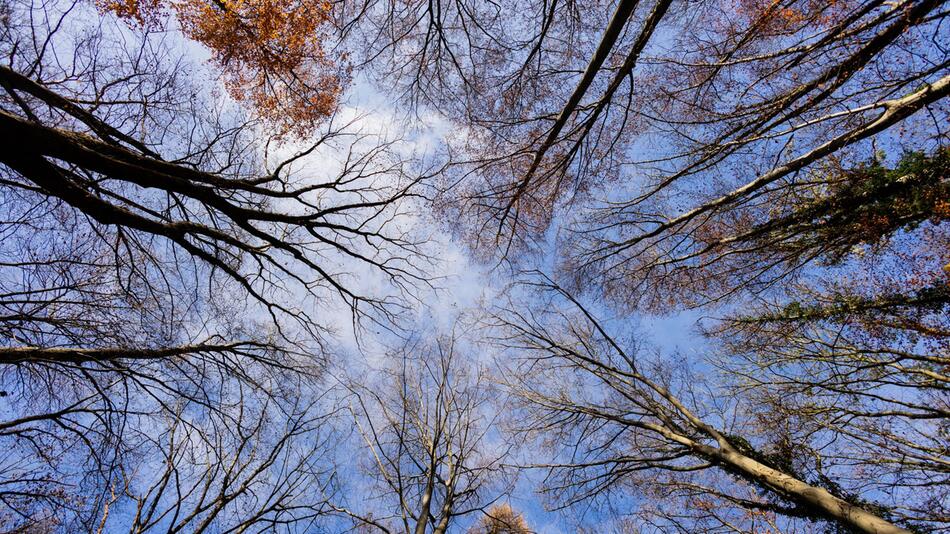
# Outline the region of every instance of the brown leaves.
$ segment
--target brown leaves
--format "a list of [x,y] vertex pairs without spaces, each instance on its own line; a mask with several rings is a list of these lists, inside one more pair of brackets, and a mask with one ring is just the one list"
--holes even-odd
[[478,525],[469,531],[470,534],[529,534],[531,531],[522,515],[516,511],[508,503],[504,503],[494,506],[488,510],[487,514]]
[[344,83],[344,76],[325,52],[322,45],[330,19],[331,3],[324,0],[300,0],[293,2],[274,0],[224,0],[208,2],[201,0],[96,0],[99,8],[142,26],[157,26],[170,12],[177,18],[186,36],[208,47],[222,71],[228,91],[234,99],[252,107],[259,117],[276,129],[275,137],[305,136],[335,109]]
[[771,0],[737,0],[734,11],[745,24],[755,24],[763,35],[773,36],[786,35],[808,28],[813,30],[826,28],[839,21],[842,15],[854,7],[849,0],[815,0],[793,1]]

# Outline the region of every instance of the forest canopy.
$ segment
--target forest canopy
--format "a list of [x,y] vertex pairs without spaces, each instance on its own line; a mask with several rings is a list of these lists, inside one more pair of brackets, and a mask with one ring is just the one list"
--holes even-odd
[[2,0],[0,9],[0,351],[0,532],[375,532],[407,534],[569,532],[749,532],[921,533],[950,531],[950,36],[944,0],[546,0],[539,2],[325,0]]

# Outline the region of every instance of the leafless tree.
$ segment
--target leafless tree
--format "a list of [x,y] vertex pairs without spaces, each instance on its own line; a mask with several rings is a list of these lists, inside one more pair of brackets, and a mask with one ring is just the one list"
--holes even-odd
[[428,344],[416,337],[389,356],[391,364],[379,383],[363,378],[353,388],[352,412],[365,447],[369,472],[376,482],[371,494],[362,496],[361,503],[338,509],[357,521],[383,532],[403,532],[407,534],[444,533],[466,516],[485,511],[503,492],[501,476],[507,445],[493,446],[492,414],[489,408],[490,390],[485,377],[452,337],[442,337]]
[[[950,519],[946,505],[949,489],[946,478],[950,453],[944,439],[950,404],[946,374],[947,334],[946,305],[937,288],[916,293],[917,302],[908,302],[903,293],[890,300],[881,297],[870,301],[848,293],[814,295],[803,289],[798,296],[805,302],[818,302],[818,306],[782,307],[762,305],[754,315],[737,317],[716,326],[715,333],[723,342],[717,362],[735,393],[745,398],[759,425],[770,429],[778,441],[794,443],[794,457],[812,459],[827,472],[835,472],[840,484],[869,493],[876,492],[901,496],[891,514],[910,520],[924,518],[945,527]],[[927,298],[936,299],[930,306],[922,304]]]
[[[265,125],[203,82],[201,66],[182,57],[182,42],[172,33],[133,28],[97,12],[91,1],[11,2],[3,3],[0,21],[0,131],[8,141],[0,150],[0,436],[4,453],[0,465],[0,520],[11,529],[93,530],[105,503],[137,501],[147,510],[132,530],[151,528],[249,528],[250,523],[282,525],[310,519],[307,511],[295,512],[305,474],[317,493],[325,482],[310,461],[321,457],[318,450],[303,454],[286,442],[313,439],[319,416],[292,402],[304,391],[319,391],[330,323],[323,313],[341,303],[357,322],[367,319],[389,325],[415,289],[428,283],[421,268],[426,260],[403,217],[419,191],[420,175],[411,178],[393,139],[361,131],[357,119],[328,118],[318,135],[299,146],[273,144]],[[131,467],[142,452],[171,461],[164,475]],[[187,477],[212,491],[176,502],[166,492],[185,486]],[[259,424],[278,420],[274,411],[289,405],[284,436]],[[368,295],[356,280],[378,275],[385,280],[379,293]],[[215,467],[195,463],[200,448],[205,456],[233,462]],[[109,531],[126,514],[110,513]],[[259,449],[265,443],[275,446],[273,457]],[[253,503],[270,491],[274,499]]]
[[123,464],[120,477],[113,481],[108,498],[98,506],[97,532],[148,532],[152,531],[171,532],[238,532],[272,530],[305,532],[330,511],[326,503],[331,491],[330,466],[325,462],[332,431],[331,419],[317,403],[319,395],[310,400],[280,403],[258,398],[239,390],[230,406],[209,416],[203,408],[180,403],[174,415],[148,430],[136,452],[137,460]]
[[[592,499],[632,493],[655,504],[627,510],[673,530],[748,531],[771,521],[781,525],[799,518],[828,523],[861,532],[905,532],[917,524],[939,524],[940,518],[907,506],[900,500],[908,495],[899,491],[887,497],[863,485],[849,485],[850,477],[860,476],[844,458],[839,462],[818,454],[810,459],[799,446],[796,436],[757,424],[738,399],[723,398],[715,389],[705,389],[699,377],[686,372],[685,361],[672,364],[645,356],[617,337],[574,297],[541,275],[528,282],[544,299],[539,310],[521,305],[504,308],[496,316],[501,332],[497,341],[519,359],[508,384],[524,402],[524,430],[541,435],[556,456],[554,462],[535,465],[550,470],[546,488],[560,506],[568,506]],[[905,467],[913,468],[913,459]]]
[[[772,448],[793,447],[797,469],[811,469],[809,484],[827,484],[833,493],[884,494],[894,503],[886,513],[894,522],[945,524],[946,433],[947,189],[946,171],[948,70],[945,1],[657,2],[494,4],[478,8],[464,2],[399,4],[348,2],[356,15],[339,24],[345,35],[375,35],[362,61],[401,90],[410,102],[431,106],[469,129],[448,143],[456,159],[447,176],[449,225],[476,247],[515,261],[533,261],[517,252],[538,240],[557,265],[558,279],[577,292],[591,292],[623,308],[665,311],[727,302],[733,315],[707,329],[723,342],[722,353],[710,356],[724,373],[719,379],[748,404],[742,408],[756,425],[774,430]],[[701,484],[687,492],[696,502],[718,495],[714,483],[705,498]],[[711,528],[727,529],[744,518],[721,516]]]
[[[658,287],[686,283],[691,275],[677,276],[690,262],[672,262],[702,248],[687,238],[713,221],[724,223],[756,211],[764,218],[776,198],[809,188],[811,169],[832,157],[851,158],[897,137],[922,149],[944,134],[947,42],[941,29],[947,11],[940,0],[891,3],[877,1],[815,2],[809,0],[765,2],[638,2],[634,0],[607,3],[559,1],[537,3],[411,2],[344,2],[339,26],[364,65],[403,92],[409,102],[423,102],[470,128],[453,148],[458,164],[450,184],[462,212],[472,215],[470,237],[477,245],[500,246],[507,256],[512,245],[545,231],[557,213],[564,216],[557,223],[571,231],[562,241],[571,258],[569,270],[593,276],[604,272],[623,298],[660,304],[667,291]],[[593,209],[557,211],[559,205]]]
[[[330,119],[324,132],[290,157],[276,161],[264,158],[260,130],[208,99],[180,73],[181,67],[158,37],[147,36],[126,50],[110,51],[109,32],[96,28],[71,51],[71,36],[57,34],[87,5],[64,5],[36,11],[12,6],[7,26],[5,49],[10,58],[2,72],[7,104],[0,118],[5,135],[22,141],[4,152],[5,186],[36,202],[44,202],[74,210],[102,233],[117,256],[135,260],[132,268],[157,255],[160,246],[233,279],[272,313],[306,319],[306,310],[276,298],[296,289],[324,298],[323,288],[342,297],[358,316],[366,307],[384,311],[389,300],[361,294],[332,263],[343,257],[381,271],[399,288],[424,282],[413,255],[415,244],[407,234],[387,224],[402,214],[397,202],[414,195],[419,178],[409,179],[388,140],[375,139]],[[309,173],[307,156],[320,153],[339,164],[340,172]],[[44,34],[36,19],[51,26],[41,46],[29,47],[31,33]],[[65,52],[76,56],[70,67],[56,66],[55,58]]]

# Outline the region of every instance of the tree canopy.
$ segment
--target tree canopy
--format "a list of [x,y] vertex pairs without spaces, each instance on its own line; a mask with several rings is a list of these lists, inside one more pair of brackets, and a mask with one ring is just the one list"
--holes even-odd
[[567,532],[941,532],[950,528],[950,138],[950,37],[945,0],[562,0],[489,2],[478,0],[9,0],[0,4],[0,461],[0,532],[376,532],[409,534]]

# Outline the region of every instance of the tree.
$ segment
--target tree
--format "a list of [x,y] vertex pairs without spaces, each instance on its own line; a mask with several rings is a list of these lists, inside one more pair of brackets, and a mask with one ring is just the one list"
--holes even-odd
[[491,507],[476,526],[469,530],[469,534],[529,534],[532,532],[521,514],[517,512],[507,503],[504,503]]
[[[299,529],[345,523],[361,531],[445,532],[479,512],[526,528],[511,509],[492,507],[504,492],[506,440],[488,403],[498,391],[450,336],[411,342],[388,355],[378,378],[364,375],[346,383],[370,493],[340,494],[335,484],[357,483],[333,471],[335,409],[325,367],[339,356],[333,340],[339,307],[358,333],[368,324],[396,331],[430,284],[425,243],[412,226],[411,215],[432,208],[473,251],[516,267],[542,260],[558,280],[535,278],[496,315],[500,344],[516,364],[501,378],[520,399],[517,422],[552,456],[537,463],[550,474],[543,485],[556,508],[592,502],[633,512],[617,529],[704,531],[811,529],[876,532],[947,527],[948,314],[948,41],[943,0],[510,1],[250,0],[57,0],[40,4],[15,0],[0,7],[0,134],[15,141],[0,145],[0,524],[21,531]],[[448,121],[444,167],[431,168],[387,135],[366,133],[340,104],[352,69],[375,80],[413,113]],[[583,292],[617,311],[670,312],[696,307],[720,318],[703,323],[711,345],[701,361],[627,348],[582,300]],[[181,51],[196,44],[212,55],[210,65],[188,60]]]
[[[859,532],[905,532],[887,505],[874,501],[870,494],[856,494],[833,479],[821,464],[802,465],[795,456],[797,444],[769,431],[757,436],[756,428],[738,404],[731,404],[711,390],[707,395],[695,377],[677,378],[673,368],[629,350],[574,297],[542,276],[529,283],[550,298],[541,312],[510,306],[495,316],[502,330],[496,342],[520,355],[520,374],[513,368],[508,386],[524,401],[524,429],[529,432],[554,433],[548,439],[560,461],[536,465],[551,470],[548,489],[563,506],[628,490],[672,502],[673,515],[665,514],[662,506],[652,515],[678,525],[695,513],[698,528],[729,529],[729,522],[710,525],[710,520],[730,519],[750,529],[762,514],[826,522]],[[932,520],[924,513],[912,519],[925,522]],[[574,311],[558,307],[559,302],[567,303]],[[651,510],[646,506],[642,511],[648,517]]]
[[[871,2],[818,2],[806,1],[685,3],[623,1],[609,4],[560,2],[478,6],[466,2],[398,4],[366,1],[348,2],[353,17],[338,23],[364,65],[404,91],[407,100],[433,106],[472,131],[450,146],[457,158],[450,196],[472,225],[461,229],[477,246],[498,247],[504,256],[517,261],[514,251],[542,236],[554,219],[564,228],[562,244],[570,254],[569,272],[580,271],[587,280],[602,272],[612,283],[609,289],[626,299],[659,303],[665,292],[654,288],[669,269],[650,263],[691,245],[680,243],[708,221],[771,203],[765,196],[780,196],[808,183],[795,177],[834,155],[853,158],[875,141],[884,142],[899,124],[913,124],[915,144],[942,135],[941,121],[914,115],[925,108],[938,115],[946,112],[939,104],[948,91],[939,25],[944,16],[939,1]],[[362,56],[356,41],[373,43]]]
[[[278,159],[267,141],[280,132],[199,82],[201,74],[177,54],[174,38],[146,27],[131,32],[110,16],[97,22],[93,5],[82,2],[10,3],[3,5],[0,128],[5,138],[18,140],[0,147],[0,397],[3,412],[0,435],[3,446],[0,518],[6,528],[94,530],[104,502],[142,499],[158,515],[176,507],[143,487],[154,472],[130,468],[140,451],[185,462],[168,466],[169,476],[199,480],[230,493],[231,474],[209,471],[204,476],[168,438],[178,419],[234,421],[234,391],[245,391],[246,409],[287,404],[322,383],[329,325],[323,312],[339,303],[350,309],[354,322],[390,323],[412,289],[426,283],[417,244],[403,223],[404,202],[414,198],[417,179],[409,178],[391,139],[360,132],[356,125],[312,108],[299,110],[321,119],[319,135]],[[263,458],[237,450],[273,438],[252,433],[215,442],[201,442],[197,423],[176,435],[213,456],[234,458],[245,474]],[[277,85],[270,65],[253,65],[253,53],[218,50],[218,54],[238,54],[228,65],[244,75],[250,69]],[[295,467],[286,473],[254,474],[255,495],[281,491],[282,477],[299,474]],[[393,284],[367,296],[353,281],[356,270],[379,274]],[[207,527],[270,519],[270,512],[236,519],[228,514],[252,513],[254,505],[239,505]],[[302,84],[311,65],[302,59],[292,67]],[[283,415],[299,423],[320,418],[291,411]],[[204,518],[208,502],[180,502],[178,511],[194,504]],[[241,13],[241,25],[264,13]],[[280,507],[299,496],[279,497]],[[251,490],[237,488],[238,502]],[[312,472],[314,488],[324,483]]]
[[796,461],[822,458],[818,469],[832,472],[867,491],[901,496],[892,513],[910,519],[927,517],[939,523],[946,523],[944,466],[948,451],[941,444],[948,403],[946,388],[947,284],[945,245],[947,239],[942,204],[946,182],[946,148],[932,154],[906,153],[891,169],[877,161],[848,170],[836,169],[812,197],[800,198],[789,213],[726,239],[718,256],[732,255],[725,283],[746,284],[769,271],[764,266],[783,264],[806,272],[782,291],[733,312],[707,330],[722,343],[722,355],[716,358],[728,384],[747,398],[759,422],[793,442]]
[[[355,3],[370,16],[341,25],[351,35],[377,35],[363,61],[403,90],[407,100],[436,108],[468,128],[446,144],[455,157],[442,202],[449,226],[476,249],[518,264],[539,260],[523,252],[536,245],[557,267],[557,280],[574,291],[598,295],[623,310],[673,312],[689,307],[728,305],[725,321],[707,328],[722,344],[722,353],[710,355],[728,392],[745,400],[754,423],[787,433],[766,448],[795,450],[794,462],[809,466],[811,483],[834,479],[860,494],[883,494],[895,505],[887,512],[894,521],[944,523],[946,448],[940,445],[946,421],[946,205],[947,46],[943,2],[818,2],[806,1],[681,3],[620,1],[612,4],[559,2],[478,9],[460,1],[444,5]],[[692,493],[713,521],[700,488]],[[723,518],[716,528],[728,528],[735,518]]]
[[485,414],[491,391],[481,372],[460,366],[471,361],[457,347],[455,336],[439,338],[430,346],[415,337],[390,356],[393,365],[382,377],[386,386],[381,389],[375,384],[364,379],[353,385],[353,416],[367,452],[370,473],[377,483],[370,498],[379,501],[380,512],[370,514],[361,503],[360,508],[340,507],[340,511],[360,523],[373,526],[381,532],[428,533],[443,534],[461,518],[483,510],[497,499],[502,491],[492,486],[500,482],[505,451],[493,452],[488,443],[493,421]]
[[[3,224],[8,290],[4,303],[10,313],[3,322],[14,345],[4,348],[4,362],[111,360],[125,352],[135,358],[174,357],[204,349],[208,352],[225,351],[260,340],[230,340],[170,347],[165,340],[141,340],[129,335],[110,343],[131,315],[142,313],[157,319],[178,301],[185,310],[199,302],[201,291],[231,291],[229,283],[265,308],[285,341],[292,340],[289,318],[318,339],[327,326],[311,319],[312,307],[333,293],[341,297],[358,319],[381,312],[384,319],[410,287],[426,282],[419,268],[416,244],[404,229],[388,230],[402,216],[400,202],[415,195],[411,187],[420,180],[407,178],[388,141],[341,129],[330,120],[324,133],[303,150],[276,162],[264,161],[251,123],[208,100],[180,74],[166,47],[149,35],[128,49],[111,50],[105,43],[121,42],[114,29],[96,28],[75,46],[61,30],[84,6],[75,3],[59,9],[11,5],[4,45],[12,64],[0,70],[7,98],[0,116],[4,135],[22,142],[2,150],[4,207],[10,218]],[[378,297],[359,294],[330,263],[344,258],[382,272],[394,285],[396,293]],[[299,169],[312,153],[341,148],[340,173],[325,180],[301,175]],[[61,46],[77,58],[73,69],[64,68],[55,62]],[[49,29],[42,42],[24,37],[44,29],[35,21],[45,20]],[[301,304],[299,295],[308,295],[314,300]]]
[[[13,173],[5,180],[6,185],[66,204],[102,227],[121,229],[122,236],[131,235],[120,249],[136,250],[138,241],[155,239],[171,246],[237,281],[253,297],[269,306],[271,313],[301,314],[267,299],[258,284],[280,286],[266,280],[271,273],[298,283],[311,293],[319,287],[327,287],[347,300],[356,313],[359,304],[374,306],[382,304],[346,288],[336,275],[321,265],[318,257],[338,253],[379,269],[395,281],[418,280],[410,257],[383,258],[381,247],[409,250],[414,244],[400,235],[387,235],[383,229],[385,219],[395,216],[393,204],[413,194],[409,189],[417,180],[381,186],[380,174],[399,173],[399,164],[387,160],[388,142],[362,153],[351,151],[342,162],[340,175],[325,181],[297,185],[290,175],[297,161],[346,134],[332,128],[310,146],[267,171],[248,158],[246,132],[240,125],[215,133],[207,146],[200,138],[176,140],[188,148],[184,160],[173,164],[135,140],[130,148],[122,145],[133,137],[117,130],[15,71],[8,69],[0,71],[26,119],[4,110],[0,124],[6,134],[25,141],[19,150],[7,150],[0,159]],[[44,125],[37,117],[47,112],[88,125],[90,133]],[[19,97],[24,93],[36,97],[45,110],[35,110]],[[90,88],[111,82],[107,79],[78,80]],[[316,274],[315,278],[289,268],[289,261]],[[161,138],[175,135],[171,130],[153,132]],[[186,116],[177,112],[171,126],[189,126],[174,123]],[[280,203],[281,211],[267,207]],[[160,91],[176,90],[166,85]],[[251,271],[241,269],[250,262]],[[137,250],[147,258],[148,251]]]
[[306,531],[330,512],[328,500],[332,492],[330,470],[325,458],[330,448],[327,443],[334,438],[330,418],[318,404],[319,394],[314,394],[312,400],[295,399],[289,403],[253,397],[252,392],[239,391],[229,409],[206,416],[204,410],[182,403],[161,431],[147,437],[136,451],[137,461],[123,464],[121,478],[113,482],[109,499],[98,506],[97,532],[160,532],[179,531],[200,532],[226,530],[249,531],[279,528],[289,531]]

